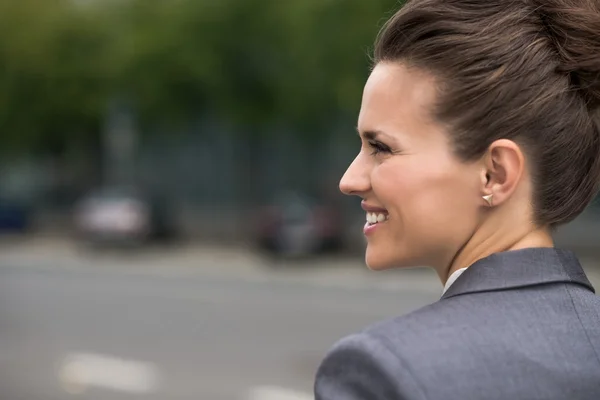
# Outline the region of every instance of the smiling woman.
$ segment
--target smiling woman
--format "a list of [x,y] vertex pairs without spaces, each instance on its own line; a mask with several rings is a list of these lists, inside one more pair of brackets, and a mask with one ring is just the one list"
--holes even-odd
[[434,268],[445,287],[440,301],[411,314],[378,324],[337,343],[318,369],[315,386],[316,400],[384,399],[593,400],[600,397],[600,302],[574,253],[554,248],[552,230],[578,216],[597,194],[600,174],[600,3],[595,0],[485,0],[411,0],[387,22],[376,42],[373,69],[364,89],[358,124],[362,147],[339,183],[342,193],[361,197],[367,220],[364,231],[367,240],[366,263],[371,270],[424,266]]
[[[367,226],[365,230],[368,241],[366,260],[371,269],[381,269],[400,266],[417,266],[422,265],[447,267],[453,255],[451,249],[459,247],[471,226],[458,222],[468,217],[473,221],[480,210],[480,199],[476,194],[481,180],[479,174],[471,172],[475,164],[462,162],[451,153],[448,137],[443,125],[435,121],[429,110],[433,107],[437,92],[435,80],[429,75],[400,63],[385,62],[375,67],[365,87],[358,125],[363,144],[362,149],[340,182],[342,193],[363,197],[363,208],[368,212],[381,212],[387,216],[385,225]],[[447,212],[451,207],[456,213]]]

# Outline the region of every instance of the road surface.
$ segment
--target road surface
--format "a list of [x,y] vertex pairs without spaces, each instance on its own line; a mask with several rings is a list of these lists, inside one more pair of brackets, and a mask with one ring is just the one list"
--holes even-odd
[[[0,260],[0,398],[8,400],[63,400],[70,399],[101,400],[135,399],[166,400],[310,400],[315,369],[327,349],[338,339],[375,321],[406,313],[439,298],[441,287],[433,272],[425,270],[370,272],[359,265],[337,265],[333,260],[307,265],[268,264],[247,254],[201,252],[174,259],[148,254],[140,258],[100,257],[87,258],[76,252],[45,252],[42,246],[34,246],[35,251],[5,246]],[[598,288],[600,276],[593,262],[584,262],[592,280]]]
[[9,400],[120,399],[287,400],[309,400],[315,368],[326,350],[339,338],[377,320],[407,312],[436,299],[442,289],[432,274],[410,271],[391,283],[389,277],[363,279],[366,273],[312,270],[303,272],[296,270],[278,271],[268,267],[252,272],[231,273],[227,265],[219,265],[228,273],[183,271],[153,268],[150,272],[128,268],[91,266],[63,268],[46,263],[43,267],[0,265],[0,378],[1,398]]

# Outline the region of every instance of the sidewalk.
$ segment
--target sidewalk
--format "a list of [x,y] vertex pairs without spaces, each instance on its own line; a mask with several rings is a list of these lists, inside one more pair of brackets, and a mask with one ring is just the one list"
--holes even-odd
[[42,265],[50,265],[58,267],[83,266],[96,266],[110,264],[126,267],[154,267],[158,266],[184,268],[195,268],[212,266],[221,263],[238,267],[254,267],[260,265],[260,258],[250,250],[238,247],[232,247],[203,244],[163,246],[151,246],[140,249],[129,249],[113,250],[88,248],[64,237],[38,236],[31,237],[0,238],[0,260],[3,264],[14,263],[21,265],[30,263]]
[[[126,272],[159,274],[196,275],[215,277],[239,278],[258,281],[275,280],[297,281],[322,286],[356,287],[363,286],[374,286],[392,289],[405,285],[409,280],[429,288],[440,286],[437,276],[432,270],[423,268],[400,271],[396,270],[380,272],[369,271],[360,257],[336,256],[327,256],[301,261],[270,260],[243,246],[228,246],[196,243],[177,246],[151,247],[138,251],[93,251],[79,246],[73,241],[65,238],[36,236],[24,238],[0,238],[0,266],[47,268],[61,268],[75,270],[101,270],[106,269]],[[600,258],[582,254],[581,262],[593,285],[600,290]]]
[[269,260],[248,248],[205,244],[200,244],[146,249],[137,253],[117,252],[91,252],[76,245],[72,240],[48,237],[38,237],[25,239],[0,240],[0,267],[4,266],[13,268],[60,269],[76,272],[96,272],[108,271],[129,274],[148,274],[158,276],[200,277],[241,280],[258,283],[274,282],[353,290],[372,289],[391,291],[409,290],[441,292],[441,286],[435,273],[429,269],[394,270],[379,272],[370,271],[360,257],[334,256],[320,257],[301,261]]

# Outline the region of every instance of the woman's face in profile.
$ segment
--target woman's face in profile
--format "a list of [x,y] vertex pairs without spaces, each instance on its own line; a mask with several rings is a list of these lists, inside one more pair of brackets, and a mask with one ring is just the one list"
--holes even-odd
[[433,119],[432,107],[436,98],[436,88],[434,80],[430,75],[414,69],[409,69],[398,63],[381,63],[375,67],[365,86],[358,123],[358,130],[361,137],[361,150],[341,179],[340,188],[345,194],[361,196],[367,216],[365,235],[367,239],[366,262],[369,267],[376,270],[394,267],[427,266],[447,266],[476,229],[481,209],[481,169],[474,163],[463,163],[452,153],[450,138],[444,127]]

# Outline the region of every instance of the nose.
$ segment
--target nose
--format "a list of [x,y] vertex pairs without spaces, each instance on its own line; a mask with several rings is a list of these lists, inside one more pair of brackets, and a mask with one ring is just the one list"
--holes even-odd
[[339,186],[341,192],[346,195],[355,195],[360,196],[369,191],[370,189],[370,183],[369,172],[366,164],[360,152],[347,169],[340,181]]

